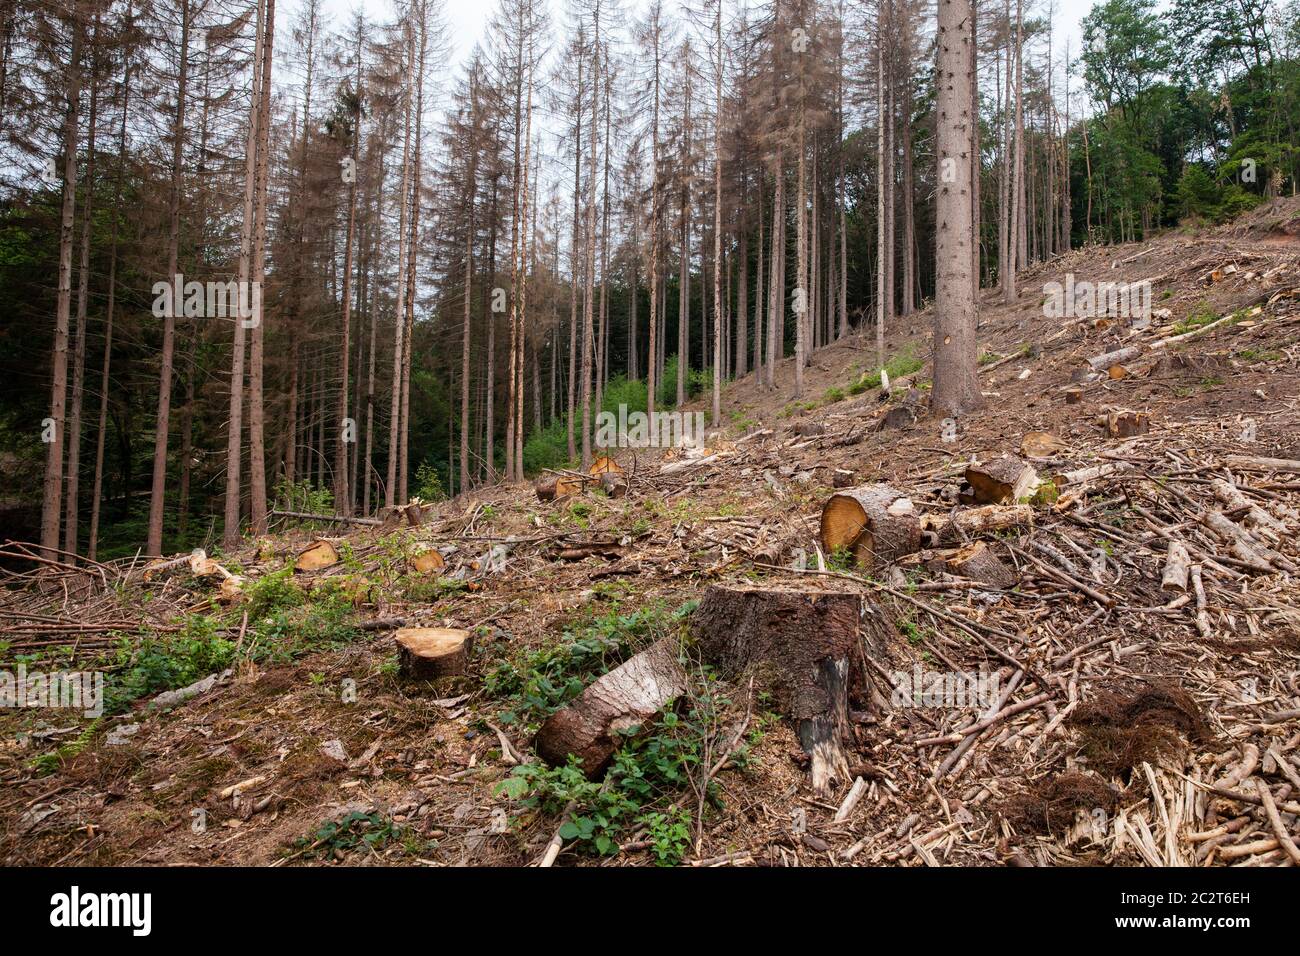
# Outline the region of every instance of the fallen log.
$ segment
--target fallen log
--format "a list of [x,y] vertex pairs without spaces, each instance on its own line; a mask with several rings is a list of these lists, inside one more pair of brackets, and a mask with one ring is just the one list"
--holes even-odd
[[1037,480],[1037,472],[1033,467],[1011,455],[1006,455],[989,463],[968,465],[964,477],[971,487],[976,502],[984,504],[996,504],[1015,503],[1030,494]]
[[1230,470],[1254,472],[1274,472],[1294,474],[1300,474],[1300,460],[1292,460],[1240,455],[1227,455],[1223,461]]
[[642,724],[687,689],[687,675],[679,660],[679,639],[668,636],[595,680],[572,703],[549,717],[536,734],[535,745],[540,756],[551,766],[563,766],[571,755],[576,757],[587,777],[594,780],[604,771],[617,748],[621,732]]
[[584,479],[562,475],[549,475],[538,480],[535,484],[535,492],[539,500],[548,502],[582,492],[585,483]]
[[1140,355],[1141,351],[1137,346],[1129,346],[1088,359],[1088,365],[1094,371],[1100,371],[1129,360]]
[[1249,526],[1266,528],[1272,531],[1284,534],[1288,531],[1286,526],[1263,508],[1255,504],[1237,487],[1222,479],[1216,479],[1211,482],[1211,487],[1218,499],[1226,505],[1230,514],[1243,514]]
[[624,498],[628,491],[628,482],[621,472],[606,471],[600,475],[600,482],[601,488],[608,497],[612,499]]
[[473,633],[466,630],[443,628],[403,627],[394,632],[399,648],[399,672],[402,677],[417,680],[431,680],[442,677],[465,674],[473,644]]
[[384,523],[379,519],[365,517],[321,514],[281,510],[273,510],[267,514],[269,518],[281,517],[312,521],[345,523],[369,526],[379,526]]
[[1185,592],[1187,588],[1191,561],[1189,552],[1182,542],[1172,539],[1169,544],[1165,566],[1163,571],[1161,584],[1162,590],[1170,591]]
[[1032,506],[1025,504],[990,505],[960,510],[949,516],[927,515],[922,523],[923,529],[934,532],[940,545],[958,544],[971,537],[1031,524],[1034,512]]
[[879,662],[884,661],[889,631],[887,619],[874,604],[864,609],[864,598],[857,593],[709,586],[691,620],[691,629],[705,660],[715,663],[726,676],[752,672],[773,696],[779,706],[794,722],[801,746],[811,759],[812,790],[825,797],[834,782],[848,783],[851,779],[844,749],[850,700],[866,700],[870,685],[864,664],[867,655]]
[[920,521],[911,500],[887,485],[873,484],[844,490],[832,495],[823,508],[820,521],[820,541],[827,554],[848,549],[860,567],[871,568],[882,566],[919,549],[921,541]]

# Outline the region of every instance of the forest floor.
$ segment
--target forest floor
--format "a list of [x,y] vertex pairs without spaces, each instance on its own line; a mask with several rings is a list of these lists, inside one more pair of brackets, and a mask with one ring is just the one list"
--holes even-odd
[[[0,599],[4,667],[103,669],[119,703],[103,718],[19,709],[0,713],[0,861],[6,864],[533,865],[560,829],[559,865],[1073,865],[1287,865],[1300,825],[1300,473],[1249,459],[1300,459],[1300,201],[1283,199],[1219,229],[1170,231],[1146,243],[1080,250],[1022,274],[1015,303],[986,290],[979,310],[983,408],[949,429],[924,413],[904,428],[878,427],[889,410],[925,400],[925,367],[887,400],[861,379],[876,367],[874,339],[854,337],[815,352],[796,403],[791,359],[779,363],[775,391],[747,378],[724,389],[722,434],[709,437],[710,460],[666,475],[659,469],[683,451],[619,452],[631,489],[619,500],[591,492],[543,504],[529,486],[494,486],[430,508],[419,527],[289,526],[216,561],[246,580],[240,602],[218,603],[218,577],[194,577],[185,564],[143,577],[135,562],[11,574]],[[1002,709],[902,706],[887,687],[851,715],[850,761],[861,802],[835,820],[853,779],[817,798],[793,727],[759,686],[694,667],[691,692],[625,746],[604,786],[537,764],[530,738],[541,719],[607,669],[659,636],[687,630],[690,610],[710,583],[859,591],[881,607],[894,633],[876,674],[923,667],[998,674]],[[1077,473],[1034,501],[1032,524],[984,536],[1015,580],[988,588],[946,573],[927,550],[869,578],[816,549],[818,519],[836,468],[901,490],[926,514],[952,514],[965,465],[1020,452],[1031,431],[1057,438],[1032,461],[1041,477]],[[1152,280],[1155,319],[1139,330],[1124,319],[1044,318],[1045,282]],[[392,628],[400,622],[471,629],[478,636],[468,674],[427,684],[401,679]],[[892,322],[886,345],[898,380],[926,357],[931,315],[926,310]],[[1161,589],[1168,542],[1185,540],[1204,581],[1204,596]],[[128,691],[185,684],[217,670],[210,687],[170,708]],[[324,534],[342,557],[325,571],[293,573],[297,553]],[[1125,408],[1150,416],[1145,434],[1111,438],[1100,418]],[[1136,345],[1115,373],[1088,380],[1088,358]],[[447,567],[422,576],[408,563],[422,548],[437,548]],[[1252,511],[1217,500],[1220,479],[1246,496]],[[1244,543],[1208,525],[1217,511],[1244,531]]]

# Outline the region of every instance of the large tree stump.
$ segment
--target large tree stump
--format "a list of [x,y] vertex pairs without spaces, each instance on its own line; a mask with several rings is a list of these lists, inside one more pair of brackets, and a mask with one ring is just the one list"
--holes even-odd
[[619,744],[619,732],[639,725],[654,715],[672,699],[684,693],[687,687],[687,674],[678,659],[679,639],[668,636],[592,682],[571,704],[550,716],[538,731],[535,741],[537,751],[547,763],[556,766],[565,764],[570,754],[577,757],[587,778],[595,779],[604,771]]
[[885,484],[872,484],[844,490],[833,495],[823,507],[820,523],[820,541],[827,554],[848,548],[859,566],[870,569],[887,564],[906,554],[916,552],[922,543],[919,518],[910,499]]
[[472,631],[442,628],[408,627],[398,629],[395,634],[399,649],[399,672],[402,677],[420,680],[431,680],[441,677],[462,675],[466,672],[473,641]]
[[802,748],[811,756],[811,785],[818,794],[828,794],[834,781],[849,782],[848,762],[844,752],[850,697],[863,698],[870,684],[864,668],[864,654],[883,659],[888,625],[877,607],[855,593],[710,586],[690,622],[704,659],[716,664],[729,677],[751,671],[765,686],[785,713],[793,719]]

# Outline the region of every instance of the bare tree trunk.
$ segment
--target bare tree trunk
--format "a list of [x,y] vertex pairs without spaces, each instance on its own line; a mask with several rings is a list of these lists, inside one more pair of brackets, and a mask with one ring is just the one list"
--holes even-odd
[[[237,316],[234,322],[227,446],[227,474],[224,513],[223,545],[227,552],[237,547],[240,541],[242,435],[246,326],[242,316]],[[246,142],[245,175],[239,266],[240,289],[247,288],[252,276],[252,234],[255,228],[255,214],[257,157],[260,145],[262,54],[265,41],[265,4],[259,1],[257,13],[249,126]]]
[[64,540],[64,550],[72,556],[78,552],[81,425],[84,385],[90,250],[96,157],[96,135],[98,111],[98,73],[94,62],[96,43],[99,37],[100,13],[97,7],[94,19],[94,29],[91,35],[91,82],[88,121],[87,162],[85,170],[86,191],[82,215],[82,231],[79,261],[72,390],[67,429],[67,465]]
[[715,80],[714,164],[715,168],[713,301],[714,305],[714,364],[712,390],[712,427],[717,428],[720,424],[720,396],[723,360],[721,277],[722,263],[722,148],[721,144],[722,112],[722,77],[725,65],[725,52],[722,35],[721,2],[719,0],[715,9],[715,41],[717,49],[717,58]]
[[[267,527],[267,492],[265,468],[264,401],[263,393],[265,317],[264,312],[253,325],[250,345],[249,396],[250,515],[252,534],[263,535]],[[273,63],[275,0],[267,0],[266,25],[262,67],[260,145],[258,156],[256,219],[252,263],[254,287],[262,289],[265,279],[265,253],[267,232],[270,135],[270,104]]]
[[[399,196],[399,243],[397,281],[397,297],[394,319],[395,332],[391,389],[387,473],[385,491],[385,508],[393,508],[396,502],[400,448],[401,400],[406,321],[408,217],[408,203],[410,199],[411,160],[410,155],[411,133],[411,99],[409,65],[404,81],[402,175]],[[413,35],[407,26],[406,61],[408,65],[413,59]]]
[[936,234],[937,283],[933,332],[934,382],[931,403],[935,415],[958,416],[978,406],[981,400],[976,362],[976,311],[971,277],[972,207],[970,199],[971,165],[969,124],[976,120],[970,113],[972,37],[970,28],[971,0],[946,0],[939,4],[937,44],[937,156],[941,170],[947,167],[954,175],[941,177],[937,185]]
[[67,356],[71,302],[71,279],[77,173],[77,157],[83,28],[80,3],[73,7],[71,19],[72,39],[67,78],[67,108],[64,127],[64,167],[55,332],[52,357],[51,413],[44,426],[53,430],[48,436],[41,525],[41,543],[45,557],[53,558],[59,543],[60,507],[62,499],[65,408],[67,385]]
[[341,327],[340,331],[341,361],[338,412],[339,432],[336,438],[334,476],[334,495],[336,511],[346,517],[352,514],[351,494],[349,484],[348,445],[356,442],[356,423],[349,420],[348,407],[350,369],[352,268],[356,214],[356,199],[357,189],[355,172],[359,155],[362,116],[361,103],[361,37],[359,31],[355,55],[357,60],[355,80],[351,158],[353,174],[348,188],[348,217],[343,264]]
[[[121,212],[120,205],[126,149],[126,133],[130,96],[130,59],[126,57],[123,74],[122,110],[119,130],[118,163],[115,175],[113,211],[113,223],[111,229],[108,286],[105,321],[104,344],[100,390],[100,402],[91,508],[90,528],[87,555],[91,561],[96,560],[101,506],[104,453],[107,422],[115,307],[116,301],[115,294]],[[128,10],[127,23],[132,23],[132,16]]]

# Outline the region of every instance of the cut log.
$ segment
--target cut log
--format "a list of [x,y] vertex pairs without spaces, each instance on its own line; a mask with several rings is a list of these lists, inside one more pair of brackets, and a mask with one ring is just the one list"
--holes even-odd
[[410,627],[398,629],[394,634],[399,647],[399,672],[402,677],[417,680],[432,680],[441,677],[463,675],[466,671],[473,644],[473,633],[466,630],[442,628]]
[[549,717],[536,734],[535,746],[542,758],[552,766],[563,766],[571,755],[577,758],[586,776],[594,780],[604,771],[618,746],[622,732],[643,724],[688,687],[687,675],[679,660],[679,638],[668,636],[595,680],[569,705]]
[[218,599],[221,603],[234,604],[241,600],[243,596],[243,586],[246,579],[236,574],[223,579],[220,586]]
[[1088,364],[1093,371],[1100,371],[1138,356],[1142,350],[1135,346],[1129,346],[1088,359]]
[[1226,505],[1230,514],[1241,514],[1246,520],[1247,524],[1253,527],[1262,527],[1278,533],[1287,533],[1287,526],[1251,500],[1237,487],[1222,479],[1216,479],[1211,482],[1211,486],[1217,498]]
[[544,501],[551,501],[582,492],[585,482],[580,478],[561,475],[549,475],[538,480],[535,484],[535,491],[539,500]]
[[1057,487],[1062,490],[1069,486],[1079,486],[1100,478],[1107,477],[1119,472],[1127,470],[1131,467],[1127,462],[1108,462],[1100,465],[1090,466],[1054,475],[1053,480]]
[[593,463],[588,472],[591,476],[595,477],[610,473],[620,475],[623,473],[623,469],[613,458],[606,456],[600,456]]
[[305,572],[320,570],[336,564],[340,559],[337,551],[330,542],[321,539],[314,542],[300,552],[295,563],[295,570]]
[[1108,368],[1108,376],[1110,380],[1115,381],[1121,380],[1128,376],[1128,370],[1123,364],[1114,364]]
[[1180,542],[1175,540],[1170,542],[1165,566],[1163,572],[1161,586],[1163,590],[1170,591],[1185,592],[1187,588],[1190,565],[1190,556],[1186,547]]
[[1106,431],[1109,437],[1116,438],[1128,438],[1148,433],[1150,429],[1150,420],[1147,413],[1128,410],[1116,410],[1107,413],[1105,420]]
[[1257,472],[1264,473],[1272,472],[1294,474],[1300,474],[1300,460],[1292,460],[1240,455],[1227,455],[1224,460],[1228,468],[1235,471]]
[[794,428],[794,434],[803,437],[812,437],[824,435],[826,432],[826,426],[820,422],[810,421],[796,424]]
[[950,516],[927,515],[923,522],[923,529],[935,531],[938,544],[957,544],[966,539],[988,533],[1031,524],[1034,512],[1032,506],[1025,504],[1009,505],[992,505],[960,510]]
[[1015,572],[1004,563],[981,541],[976,541],[938,558],[937,564],[945,571],[998,589],[1010,588],[1018,581]]
[[688,458],[663,465],[660,469],[661,475],[669,475],[678,473],[707,464],[711,464],[722,456],[717,453],[694,458]]
[[748,672],[760,680],[782,710],[794,721],[800,744],[811,759],[811,780],[814,791],[825,797],[834,782],[847,783],[851,779],[844,750],[850,699],[864,699],[869,687],[864,657],[869,656],[879,662],[886,658],[889,627],[886,616],[873,604],[864,609],[864,597],[854,593],[714,586],[708,587],[689,624],[705,660],[717,665],[724,676],[735,677]]
[[920,523],[912,502],[899,492],[883,484],[872,484],[844,490],[833,495],[823,507],[820,523],[820,541],[826,553],[849,549],[859,567],[870,569],[879,567],[918,550],[921,542]]
[[1224,541],[1228,543],[1233,555],[1252,569],[1261,573],[1268,573],[1274,570],[1271,559],[1280,558],[1266,547],[1261,545],[1248,531],[1233,522],[1220,512],[1205,512],[1199,516],[1202,522],[1213,531]]
[[426,575],[431,574],[436,575],[445,568],[445,561],[440,553],[433,549],[428,549],[413,556],[408,562],[411,570],[417,573]]
[[998,504],[1015,503],[1031,494],[1037,479],[1037,472],[1032,466],[1011,455],[1007,455],[987,464],[970,464],[965,471],[965,480],[969,483],[975,502],[985,504]]

